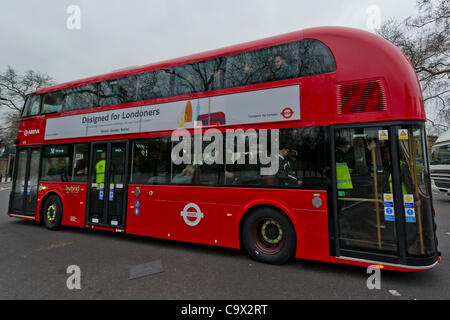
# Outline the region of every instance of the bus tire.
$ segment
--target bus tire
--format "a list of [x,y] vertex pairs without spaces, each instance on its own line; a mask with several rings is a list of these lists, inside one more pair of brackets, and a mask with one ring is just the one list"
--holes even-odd
[[60,198],[56,195],[50,195],[46,200],[44,204],[43,211],[43,220],[45,225],[47,229],[52,230],[57,230],[60,228],[63,214],[63,209],[62,204]]
[[289,218],[283,213],[273,208],[267,207],[263,207],[255,210],[249,213],[242,225],[242,242],[245,249],[252,258],[258,261],[271,264],[285,264],[293,255],[296,248],[296,236],[294,228]]

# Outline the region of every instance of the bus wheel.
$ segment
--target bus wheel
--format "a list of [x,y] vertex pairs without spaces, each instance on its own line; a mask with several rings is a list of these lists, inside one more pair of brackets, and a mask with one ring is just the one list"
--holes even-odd
[[62,219],[62,205],[59,197],[55,195],[50,195],[46,200],[43,209],[43,217],[44,223],[47,228],[51,230],[56,230],[60,227]]
[[242,241],[245,248],[249,255],[256,260],[267,263],[276,264],[283,264],[295,253],[296,237],[294,229],[291,222],[287,216],[279,211],[271,208],[262,208],[250,213],[244,222],[242,228]]

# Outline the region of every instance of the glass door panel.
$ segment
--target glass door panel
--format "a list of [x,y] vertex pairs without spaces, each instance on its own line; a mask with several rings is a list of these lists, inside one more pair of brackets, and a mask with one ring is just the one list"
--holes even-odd
[[14,184],[12,204],[12,210],[21,212],[23,210],[23,206],[25,197],[25,190],[27,167],[28,152],[27,148],[22,150],[19,150],[17,156],[16,175]]
[[403,206],[406,228],[407,251],[409,255],[431,255],[436,252],[433,228],[434,225],[431,210],[431,200],[429,190],[430,185],[425,148],[425,135],[422,127],[416,126],[407,127],[403,126],[399,131],[399,159],[400,175],[402,186],[402,192]]
[[33,216],[35,215],[37,200],[38,182],[39,176],[40,154],[40,148],[24,148],[19,150],[18,150],[16,166],[16,173],[12,195],[11,210],[19,214]]
[[337,190],[337,214],[339,230],[339,243],[341,248],[369,251],[393,253],[397,252],[397,239],[392,182],[392,174],[391,151],[388,127],[378,127],[376,128],[356,128],[336,129],[335,134],[335,147]]
[[113,225],[123,225],[122,217],[124,210],[124,195],[125,178],[126,158],[126,143],[115,143],[111,145],[111,154],[110,158],[111,163],[109,173],[108,207],[108,212],[107,223]]
[[92,147],[92,156],[91,173],[89,191],[89,196],[88,223],[103,225],[110,227],[119,227],[124,226],[125,202],[127,177],[126,175],[128,148],[127,142],[109,142],[107,143],[94,143]]
[[92,148],[92,161],[91,176],[89,188],[89,199],[88,222],[96,224],[100,224],[105,223],[103,219],[105,208],[105,182],[106,168],[107,150],[107,146],[106,142],[101,144],[94,144]]
[[25,209],[26,210],[34,213],[36,209],[37,202],[38,188],[39,175],[40,153],[40,149],[31,149],[31,154],[29,164],[29,173],[26,186]]

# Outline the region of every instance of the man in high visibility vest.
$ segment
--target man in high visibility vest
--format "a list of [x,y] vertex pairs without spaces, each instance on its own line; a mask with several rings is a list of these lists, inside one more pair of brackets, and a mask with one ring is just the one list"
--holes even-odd
[[96,165],[96,183],[104,183],[105,173],[105,168],[106,164],[105,160],[100,160]]
[[101,158],[95,164],[94,168],[96,189],[96,196],[94,199],[91,214],[92,221],[96,223],[103,223],[103,206],[104,208],[103,201],[105,196],[104,191],[105,193],[105,184],[104,186],[105,181],[106,161],[106,157],[105,150],[97,149],[96,151],[100,153],[98,158],[98,154],[94,154],[96,159]]
[[106,167],[105,154],[103,153],[101,153],[101,160],[98,161],[95,166],[95,171],[96,175],[95,177],[95,181],[97,184],[97,190],[100,190],[100,185],[105,183],[105,173]]
[[348,244],[346,239],[351,238],[350,218],[347,211],[344,208],[345,200],[339,200],[339,197],[344,197],[349,196],[353,188],[349,165],[353,163],[353,157],[350,152],[351,147],[350,143],[344,138],[340,137],[335,140],[336,146],[335,154],[336,158],[336,175],[338,194],[338,200],[337,205],[339,220],[338,218],[340,229],[340,238],[343,239],[346,244]]
[[349,143],[347,143],[344,139],[340,138],[336,141],[336,167],[337,189],[340,190],[352,190],[353,186],[351,178],[350,171],[348,164],[352,161],[352,156],[348,153],[351,147]]
[[[393,194],[392,173],[391,152],[389,147],[385,147],[383,151],[384,160],[386,161],[384,172],[385,178],[388,174],[388,181],[389,189],[387,187],[385,182],[383,186],[383,191],[385,192],[389,191],[389,193]],[[400,160],[400,175],[402,179],[402,193],[407,194],[412,193],[412,190],[408,190],[407,185],[410,186],[412,185],[412,181],[409,173],[409,169],[407,164],[404,160]]]

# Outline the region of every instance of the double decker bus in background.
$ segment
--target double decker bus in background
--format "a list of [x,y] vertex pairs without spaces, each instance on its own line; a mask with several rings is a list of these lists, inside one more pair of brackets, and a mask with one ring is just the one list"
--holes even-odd
[[[364,266],[376,264],[388,269],[413,271],[430,269],[440,261],[436,235],[424,130],[425,114],[419,82],[412,66],[398,48],[376,35],[355,29],[336,27],[323,27],[304,30],[194,55],[39,89],[27,98],[19,126],[14,180],[10,199],[9,216],[43,222],[50,230],[66,225],[205,244],[246,250],[253,259],[274,264],[285,263],[290,257]],[[225,162],[211,164],[201,159],[188,164],[175,164],[170,155],[179,142],[172,139],[172,132],[182,127],[194,143],[198,135],[212,129],[216,132],[240,131],[257,136],[256,154],[248,142],[245,150],[226,147],[223,140]],[[269,145],[278,144],[279,155],[269,154],[280,161],[278,171],[270,175],[261,175],[261,165],[246,161],[259,152],[265,136]],[[182,148],[184,154],[194,151]]]

